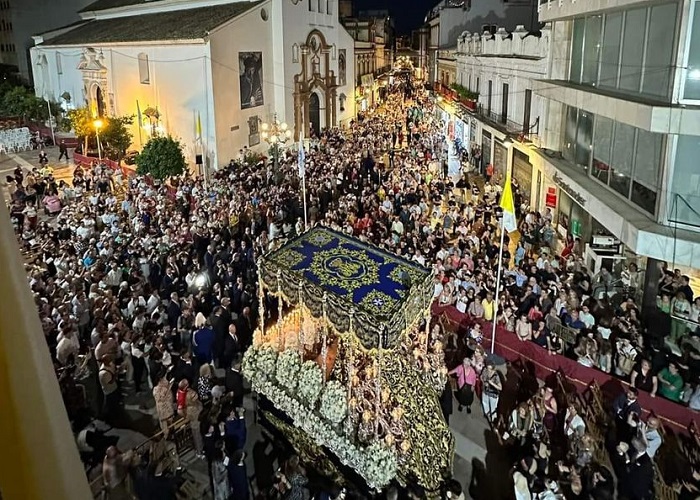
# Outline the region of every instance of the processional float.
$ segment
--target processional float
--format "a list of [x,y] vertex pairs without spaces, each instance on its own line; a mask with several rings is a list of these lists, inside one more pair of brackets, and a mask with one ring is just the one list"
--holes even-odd
[[[287,416],[286,432],[305,433],[303,439],[333,453],[341,463],[353,469],[372,490],[380,490],[394,480],[402,484],[417,482],[429,492],[437,492],[443,478],[451,473],[454,441],[442,415],[439,399],[447,380],[441,341],[429,330],[433,283],[430,270],[354,238],[321,226],[317,226],[259,259],[260,326],[254,334],[253,344],[244,355],[243,373],[256,391]],[[278,297],[277,323],[265,326],[267,294]]]

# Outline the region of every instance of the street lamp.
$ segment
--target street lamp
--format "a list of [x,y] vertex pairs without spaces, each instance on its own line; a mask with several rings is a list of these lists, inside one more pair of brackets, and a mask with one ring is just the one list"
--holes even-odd
[[100,141],[99,132],[103,124],[102,120],[98,119],[96,119],[93,123],[94,126],[96,131],[96,135],[98,151],[98,158],[101,162],[102,160],[102,154]]
[[263,123],[261,127],[262,131],[261,135],[262,139],[268,143],[272,150],[275,171],[277,169],[280,149],[292,136],[292,132],[288,128],[287,124],[278,120],[276,114],[275,114],[271,123]]

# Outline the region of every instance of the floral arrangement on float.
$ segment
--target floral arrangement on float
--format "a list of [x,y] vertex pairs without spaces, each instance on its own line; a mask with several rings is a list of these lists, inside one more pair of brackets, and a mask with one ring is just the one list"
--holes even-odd
[[[290,418],[294,427],[302,431],[362,477],[371,489],[380,490],[396,479],[401,485],[413,480],[425,489],[429,498],[438,498],[443,477],[451,472],[455,441],[442,415],[439,399],[447,380],[440,326],[430,331],[430,307],[433,288],[431,272],[327,229],[315,227],[261,258],[258,266],[260,327],[253,334],[253,345],[244,355],[243,373],[254,389]],[[266,294],[277,298],[276,325],[268,321]],[[364,291],[353,298],[359,284]],[[386,293],[394,289],[396,299]]]
[[[321,368],[313,361],[305,361],[302,366],[300,354],[294,351],[284,351],[278,355],[272,347],[265,345],[248,349],[244,356],[242,369],[245,376],[251,382],[253,390],[262,393],[279,409],[283,411],[291,418],[295,425],[309,434],[320,444],[328,448],[346,465],[356,470],[365,480],[370,488],[381,489],[397,476],[397,457],[390,448],[380,443],[374,443],[368,446],[360,446],[351,439],[340,425],[347,416],[348,410],[345,388],[339,382],[332,380],[323,385]],[[281,383],[278,379],[285,373],[300,373],[297,384]]]

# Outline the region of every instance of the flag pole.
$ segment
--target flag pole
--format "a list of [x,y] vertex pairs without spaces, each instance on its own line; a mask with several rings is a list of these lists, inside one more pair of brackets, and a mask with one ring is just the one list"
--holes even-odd
[[305,231],[308,230],[307,207],[306,186],[305,177],[306,179],[305,172],[304,170],[304,174],[302,178],[302,191],[303,199],[304,221],[304,225]]
[[143,148],[142,133],[142,116],[140,108],[139,102],[140,101],[136,100],[137,110],[137,115],[138,127],[137,125],[139,140],[139,146]]
[[303,131],[299,138],[298,165],[298,169],[302,182],[303,212],[304,210],[304,230],[307,231],[308,229],[307,203],[306,190],[306,182],[305,153],[303,139]]
[[54,131],[54,121],[50,106],[50,102],[48,98],[46,98],[48,112],[51,130],[51,134],[53,145],[56,146],[56,143]]
[[491,352],[493,355],[495,348],[496,330],[500,291],[501,279],[502,263],[504,240],[506,229],[505,231],[504,219],[502,215],[501,222],[501,229],[497,271],[496,288],[494,302],[493,322],[492,329]]

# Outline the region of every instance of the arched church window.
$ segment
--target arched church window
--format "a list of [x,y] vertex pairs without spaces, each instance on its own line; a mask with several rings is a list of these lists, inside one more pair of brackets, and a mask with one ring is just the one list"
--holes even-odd
[[138,65],[140,84],[150,84],[150,75],[149,66],[148,55],[144,53],[138,53]]

